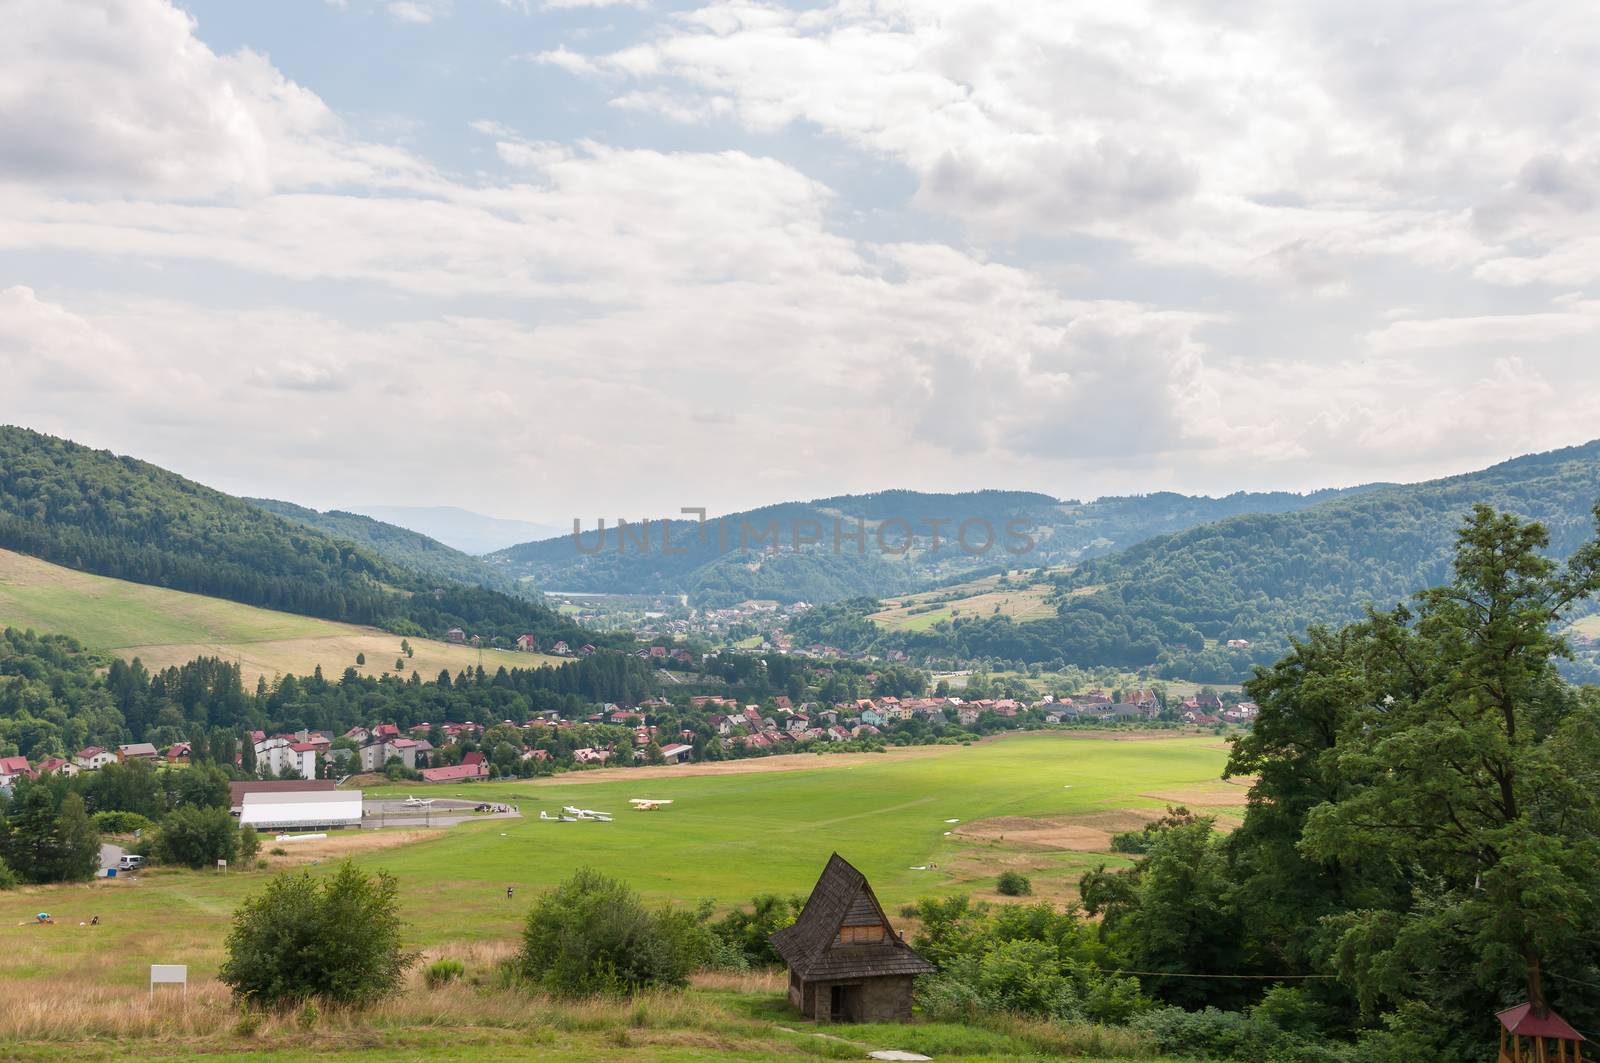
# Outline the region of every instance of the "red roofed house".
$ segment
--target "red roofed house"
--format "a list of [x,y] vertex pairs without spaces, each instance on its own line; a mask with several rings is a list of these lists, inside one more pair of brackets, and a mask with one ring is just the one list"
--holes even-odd
[[692,746],[680,743],[673,743],[662,747],[661,751],[668,763],[683,763],[688,761],[693,751]]
[[475,763],[464,763],[453,766],[422,769],[420,773],[424,782],[434,783],[453,782],[467,782],[487,779],[489,775],[489,766],[485,763],[477,762]]
[[116,761],[116,755],[112,752],[97,746],[90,746],[80,750],[73,759],[80,770],[96,770]]
[[519,636],[516,640],[516,647],[519,651],[532,653],[537,651],[538,647],[536,638],[530,634],[525,633]]
[[169,764],[190,764],[191,752],[191,744],[187,742],[181,742],[173,745],[166,751],[166,759]]
[[465,754],[462,759],[461,763],[467,765],[480,765],[486,763],[486,756],[480,751],[473,751]]
[[0,757],[0,788],[8,789],[20,778],[35,778],[36,774],[25,756],[13,756],[9,757]]
[[40,776],[49,775],[58,773],[67,776],[72,776],[78,774],[78,768],[74,763],[59,757],[48,757],[38,765],[37,770]]

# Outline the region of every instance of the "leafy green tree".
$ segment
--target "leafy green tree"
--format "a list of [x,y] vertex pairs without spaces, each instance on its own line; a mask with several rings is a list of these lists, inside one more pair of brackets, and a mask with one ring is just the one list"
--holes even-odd
[[160,862],[198,869],[214,866],[217,860],[238,861],[241,829],[226,807],[221,808],[184,805],[168,814],[162,822],[155,838],[153,852]]
[[365,666],[366,661],[364,652],[358,652],[356,659],[356,664],[359,666]]
[[398,992],[415,957],[403,949],[397,882],[386,873],[366,874],[347,860],[329,877],[319,879],[308,872],[281,874],[237,909],[226,943],[227,957],[218,976],[247,1005],[276,1009],[292,1008],[312,999],[333,1006],[366,1006]]
[[507,742],[500,742],[495,745],[490,756],[491,761],[501,776],[515,775],[520,759],[520,749]]
[[1404,607],[1373,618],[1367,652],[1382,696],[1359,707],[1340,736],[1336,761],[1342,774],[1368,783],[1309,811],[1303,845],[1312,857],[1338,861],[1380,852],[1417,868],[1413,903],[1405,908],[1354,910],[1342,919],[1341,964],[1368,1005],[1431,994],[1430,965],[1456,947],[1477,957],[1478,978],[1489,987],[1519,983],[1536,1012],[1543,1012],[1556,992],[1544,979],[1548,959],[1586,957],[1600,924],[1600,713],[1558,678],[1554,662],[1569,651],[1556,631],[1575,605],[1600,589],[1600,541],[1585,545],[1561,567],[1543,555],[1550,542],[1545,529],[1479,505],[1461,530],[1450,584],[1421,593],[1414,611]]
[[34,883],[81,881],[92,877],[99,865],[99,835],[88,817],[82,797],[76,793],[67,793],[57,808],[49,786],[33,783],[19,786],[20,793],[8,808],[0,850],[5,862],[23,881]]
[[178,773],[176,792],[177,803],[181,806],[228,809],[231,803],[228,775],[215,765],[196,764]]

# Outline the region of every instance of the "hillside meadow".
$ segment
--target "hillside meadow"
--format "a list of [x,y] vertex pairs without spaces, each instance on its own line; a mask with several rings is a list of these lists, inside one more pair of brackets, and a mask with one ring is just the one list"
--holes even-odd
[[[258,677],[311,673],[319,666],[332,677],[351,666],[370,676],[393,670],[400,653],[400,637],[377,629],[264,609],[220,599],[84,573],[10,551],[0,549],[0,626],[68,633],[92,649],[142,661],[151,669],[180,665],[200,656],[217,656],[240,664],[245,684],[253,686]],[[413,657],[404,664],[431,680],[444,668],[454,672],[479,665],[480,652],[471,647],[412,637]],[[487,649],[480,654],[484,668],[531,667],[560,658]],[[355,664],[358,653],[367,658],[364,667]]]
[[[866,1028],[837,1043],[782,1031],[798,1021],[784,1010],[780,982],[760,976],[709,977],[683,997],[664,998],[637,1016],[630,1005],[531,1005],[492,986],[494,965],[512,944],[535,893],[588,864],[625,880],[651,900],[728,907],[763,892],[806,893],[829,853],[838,850],[864,870],[891,914],[924,895],[963,892],[989,896],[1000,869],[1023,869],[1044,899],[1067,900],[1083,869],[1123,860],[1103,851],[1112,827],[1158,814],[1169,802],[1236,812],[1245,788],[1219,781],[1227,750],[1214,736],[1138,740],[1031,734],[965,747],[927,747],[884,754],[774,758],[769,767],[704,773],[612,770],[520,783],[428,787],[426,797],[468,796],[518,804],[521,820],[489,820],[433,831],[371,831],[337,837],[308,850],[265,840],[269,869],[202,873],[156,869],[134,878],[0,893],[0,976],[23,991],[0,1001],[0,1035],[28,1059],[23,1042],[34,1042],[41,1058],[86,1038],[137,1039],[140,1058],[234,1048],[242,1036],[215,977],[231,910],[277,868],[301,866],[320,873],[342,854],[398,877],[413,945],[430,956],[459,956],[482,985],[435,992],[416,984],[399,1004],[358,1020],[340,1037],[286,1023],[268,1058],[302,1059],[353,1037],[394,1059],[508,1058],[538,1043],[540,1059],[614,1059],[621,1037],[649,1059],[861,1058],[862,1046],[941,1049],[939,1058],[1062,1058],[1081,1050],[1138,1054],[1132,1042],[1067,1043],[1061,1029],[973,1030],[964,1027]],[[152,1019],[143,1003],[148,964],[189,963],[194,1015],[167,1001]],[[540,821],[566,804],[615,812],[612,823]],[[626,800],[640,795],[674,800],[659,813],[629,812]],[[75,999],[82,1012],[52,1010],[41,1001]],[[51,911],[57,926],[28,925],[37,911]],[[436,1036],[457,1027],[472,1028],[460,1037]],[[403,786],[369,792],[416,793]]]

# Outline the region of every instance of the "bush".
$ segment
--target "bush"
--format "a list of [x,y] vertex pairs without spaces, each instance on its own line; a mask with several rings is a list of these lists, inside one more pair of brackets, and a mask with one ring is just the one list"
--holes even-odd
[[152,847],[153,855],[163,863],[181,865],[196,869],[213,866],[217,860],[237,861],[239,852],[241,828],[226,809],[188,805],[181,807],[168,814],[159,829]]
[[666,907],[655,911],[647,910],[636,893],[620,882],[591,869],[581,869],[561,885],[541,895],[529,915],[515,966],[522,977],[551,992],[568,995],[633,993],[650,987],[680,987],[711,951],[711,937],[700,916]]
[[241,826],[238,835],[238,848],[237,857],[240,864],[247,865],[255,860],[259,852],[261,842],[259,833],[254,828],[246,828]]
[[123,811],[101,811],[93,814],[91,819],[97,830],[104,834],[130,834],[154,829],[156,825],[154,821],[138,813]]
[[406,767],[403,761],[396,759],[390,759],[383,768],[383,773],[388,780],[396,782],[405,781],[420,781],[422,777],[420,772]]
[[796,896],[783,897],[775,894],[765,894],[753,898],[751,911],[735,908],[711,926],[711,930],[727,949],[737,953],[742,959],[742,963],[730,963],[720,953],[716,966],[723,967],[779,966],[783,962],[770,943],[771,934],[794,923],[803,905],[803,900]]
[[6,890],[13,889],[21,883],[15,874],[1,859],[0,861],[0,890]]
[[460,979],[465,973],[465,967],[461,961],[453,959],[440,959],[429,965],[424,972],[424,978],[427,985],[431,988],[438,988],[449,983]]
[[227,957],[218,976],[244,1004],[284,1011],[317,999],[327,1006],[364,1006],[399,991],[405,973],[417,957],[402,950],[396,881],[386,874],[367,875],[346,860],[331,877],[318,879],[306,872],[281,874],[239,907],[226,942]]
[[1008,870],[1000,874],[997,881],[997,892],[1004,896],[1016,897],[1031,895],[1033,891],[1030,879],[1018,872]]
[[1269,1063],[1332,1063],[1351,1058],[1353,1047],[1343,1044],[1332,1044],[1311,1038],[1298,1037],[1278,1027],[1267,1015],[1220,1010],[1211,1006],[1195,1012],[1175,1007],[1161,1007],[1141,1013],[1132,1020],[1133,1029],[1148,1036],[1160,1050],[1205,1058],[1219,1058],[1259,1060]]

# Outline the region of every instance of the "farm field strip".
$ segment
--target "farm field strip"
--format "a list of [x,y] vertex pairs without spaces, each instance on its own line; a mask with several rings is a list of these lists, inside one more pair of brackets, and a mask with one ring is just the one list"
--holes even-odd
[[[260,676],[312,673],[319,665],[332,676],[351,666],[369,676],[391,671],[400,655],[400,637],[381,630],[269,610],[199,595],[79,572],[10,551],[0,550],[0,625],[71,635],[91,648],[142,661],[152,669],[181,664],[205,654],[238,662],[248,687]],[[410,640],[415,655],[404,664],[431,679],[445,668],[455,671],[478,666],[481,651],[472,647],[416,638]],[[480,657],[485,668],[534,667],[560,658],[485,648]],[[356,666],[356,655],[365,654],[366,665]]]

